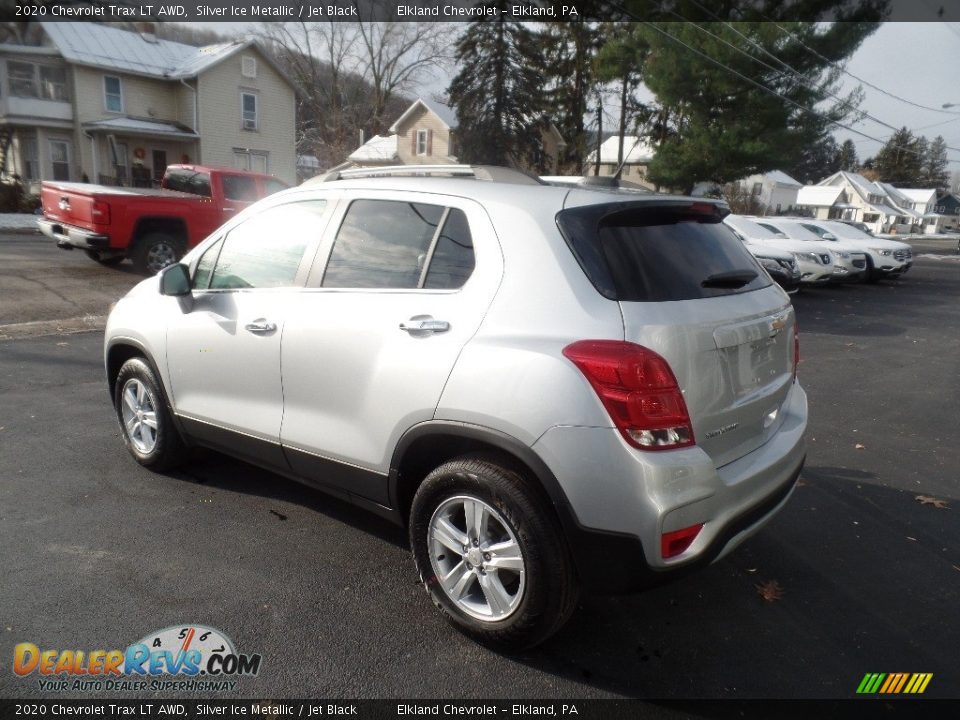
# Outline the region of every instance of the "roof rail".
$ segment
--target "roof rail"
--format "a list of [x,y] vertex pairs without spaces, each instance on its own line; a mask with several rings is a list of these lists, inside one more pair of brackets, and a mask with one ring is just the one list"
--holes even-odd
[[332,171],[321,177],[320,182],[354,179],[385,177],[456,177],[471,178],[488,182],[523,184],[545,184],[537,177],[520,170],[497,166],[451,164],[447,165],[407,165],[344,169]]

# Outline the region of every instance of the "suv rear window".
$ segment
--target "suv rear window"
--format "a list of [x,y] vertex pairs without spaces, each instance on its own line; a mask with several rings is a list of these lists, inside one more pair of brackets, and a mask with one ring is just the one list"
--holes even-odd
[[682,202],[659,205],[653,203],[592,205],[565,210],[557,215],[558,226],[585,273],[599,292],[609,299],[632,302],[654,302],[688,300],[720,296],[756,290],[771,285],[771,280],[730,228],[721,222],[722,216],[718,208]]

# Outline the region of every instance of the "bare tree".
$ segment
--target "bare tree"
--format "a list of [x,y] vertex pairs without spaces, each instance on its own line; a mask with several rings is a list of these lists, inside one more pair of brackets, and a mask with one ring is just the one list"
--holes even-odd
[[387,124],[386,112],[391,102],[397,95],[408,93],[422,94],[416,88],[436,71],[448,67],[453,60],[453,45],[450,41],[452,34],[451,27],[445,23],[389,22],[358,22],[359,43],[357,60],[360,74],[371,85],[372,93],[371,131],[379,134]]

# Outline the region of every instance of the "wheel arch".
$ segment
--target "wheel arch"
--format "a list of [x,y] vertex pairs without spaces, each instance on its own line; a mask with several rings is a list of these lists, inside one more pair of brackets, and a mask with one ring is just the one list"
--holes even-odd
[[188,240],[188,231],[186,223],[183,218],[167,216],[146,216],[138,219],[132,234],[132,245],[148,235],[154,233],[161,233],[168,234],[173,238],[186,244]]
[[174,409],[158,366],[151,353],[142,342],[133,338],[123,337],[111,340],[107,347],[105,355],[105,366],[111,403],[116,410],[116,390],[115,385],[121,369],[126,362],[133,358],[140,358],[148,364],[157,380],[162,398],[176,428],[182,439],[186,441],[186,435],[179,418]]

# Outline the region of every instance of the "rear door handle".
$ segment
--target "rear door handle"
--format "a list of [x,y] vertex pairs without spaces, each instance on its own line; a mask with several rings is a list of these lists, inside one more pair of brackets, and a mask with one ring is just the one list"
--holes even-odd
[[449,330],[450,326],[449,322],[441,320],[435,320],[431,318],[412,318],[407,321],[399,323],[399,328],[404,331],[413,334],[424,333],[422,334],[444,332]]
[[260,318],[245,325],[245,329],[249,332],[256,334],[267,334],[276,331],[277,327],[276,324],[269,322],[262,318]]

